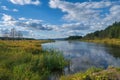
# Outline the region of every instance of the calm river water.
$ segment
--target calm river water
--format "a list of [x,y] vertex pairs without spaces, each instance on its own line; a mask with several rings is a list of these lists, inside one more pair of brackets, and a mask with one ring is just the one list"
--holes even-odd
[[87,69],[91,67],[98,67],[107,68],[109,66],[113,66],[120,67],[120,48],[113,46],[115,47],[111,46],[108,46],[100,44],[90,43],[86,42],[74,41],[54,41],[56,42],[42,44],[42,47],[45,49],[53,49],[61,51],[65,57],[65,58],[70,59],[71,63],[70,67],[70,71],[69,73],[66,67],[65,72],[65,74],[74,73],[81,71],[85,71]]

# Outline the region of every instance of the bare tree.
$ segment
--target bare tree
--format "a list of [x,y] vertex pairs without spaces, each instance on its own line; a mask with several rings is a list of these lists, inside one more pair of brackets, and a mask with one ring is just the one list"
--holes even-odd
[[15,38],[16,34],[16,32],[15,28],[12,28],[10,34],[11,37],[14,38]]
[[23,36],[22,32],[20,30],[19,32],[18,30],[17,35],[18,38],[22,38]]
[[4,32],[3,36],[6,37],[11,37],[12,39],[19,38],[23,38],[23,35],[21,31],[18,31],[14,28],[12,28],[10,32]]

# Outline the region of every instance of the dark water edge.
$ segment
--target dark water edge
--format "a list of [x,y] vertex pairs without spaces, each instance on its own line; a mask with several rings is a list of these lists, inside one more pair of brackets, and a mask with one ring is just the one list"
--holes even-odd
[[[115,46],[111,46],[102,44],[92,43],[88,42],[72,41],[56,41],[52,43],[48,43],[42,44],[43,49],[53,49],[63,52],[63,54],[65,57],[65,58],[70,60],[70,71],[67,66],[64,70],[64,75],[72,74],[80,71],[85,71],[90,68],[92,67],[103,68],[107,68],[109,66],[120,67],[120,48]],[[50,80],[58,80],[59,75],[57,74],[53,74],[50,76]]]

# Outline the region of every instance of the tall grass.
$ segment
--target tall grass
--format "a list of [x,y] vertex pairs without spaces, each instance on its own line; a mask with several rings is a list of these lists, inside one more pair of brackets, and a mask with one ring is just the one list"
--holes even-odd
[[120,46],[120,39],[111,39],[107,38],[105,39],[100,39],[88,40],[82,40],[85,41],[92,42],[105,44],[116,46]]
[[41,43],[47,42],[49,41],[42,41],[34,40],[32,41],[0,41],[0,80],[47,80],[50,74],[54,72],[59,72],[63,71],[64,67],[68,64],[67,63],[62,54],[58,52],[53,50],[51,51],[43,51],[41,47]]
[[64,76],[61,77],[60,80],[120,80],[120,76],[119,78],[120,74],[120,70],[116,68],[109,68],[105,70],[98,68],[92,68],[88,69],[86,72],[80,72],[72,75]]

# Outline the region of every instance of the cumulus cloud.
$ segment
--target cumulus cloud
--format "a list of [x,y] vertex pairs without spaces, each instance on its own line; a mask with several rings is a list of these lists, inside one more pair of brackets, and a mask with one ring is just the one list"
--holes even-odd
[[2,9],[8,11],[9,9],[5,6],[1,6]]
[[44,25],[41,23],[36,22],[32,21],[34,22],[30,21],[25,21],[27,22],[17,22],[16,25],[21,27],[25,27],[33,30],[46,30],[49,31],[54,29],[51,27],[47,27],[49,26]]
[[67,37],[70,36],[75,36],[73,35],[77,36],[81,36],[84,35],[85,31],[83,34],[82,30],[71,30],[67,31],[66,33],[64,33]]
[[10,2],[14,3],[12,4],[24,5],[29,5],[30,4],[35,5],[39,5],[40,3],[40,1],[38,0],[33,0],[35,1],[31,0],[10,0]]
[[16,21],[13,17],[9,15],[3,14],[2,19],[1,17],[2,22],[1,20],[1,26],[15,26]]
[[23,17],[19,17],[21,18],[18,18],[18,20],[27,20],[27,19]]
[[19,12],[18,11],[18,9],[10,9],[6,6],[1,6],[1,9],[7,11]]
[[18,9],[13,9],[12,11],[14,12],[18,12]]
[[[43,20],[32,19],[28,19],[24,17],[19,18],[15,19],[15,18],[9,15],[3,14],[3,17],[0,19],[2,20],[0,26],[10,26],[19,28],[17,29],[22,29],[23,31],[25,30],[29,30],[25,33],[28,33],[34,36],[35,37],[36,35],[41,36],[43,36],[47,38],[48,36],[53,38],[56,37],[64,37],[72,35],[84,35],[88,33],[89,31],[89,33],[94,31],[103,29],[107,27],[107,26],[112,24],[116,21],[120,21],[120,15],[119,17],[120,11],[120,1],[115,0],[115,1],[106,0],[96,1],[98,2],[93,1],[85,2],[68,2],[68,0],[50,0],[49,5],[50,7],[55,9],[59,9],[64,13],[62,18],[65,22],[62,24],[57,25],[47,24],[42,21]],[[32,2],[36,2],[40,0],[9,0],[14,4],[24,5],[28,4],[39,5]],[[17,10],[13,10],[16,11],[17,13]],[[44,35],[47,34],[49,35]]]
[[61,37],[65,37],[66,35],[65,36],[63,32],[62,34],[60,30],[61,30],[60,26],[62,25],[54,25],[45,23],[41,20],[34,19],[30,19],[23,17],[18,18],[14,18],[13,16],[5,14],[2,14],[2,16],[0,22],[0,33],[3,34],[8,34],[13,27],[17,30],[22,32],[20,33],[23,33],[24,37],[28,37],[39,38],[57,38],[58,36]]
[[4,21],[13,21],[15,19],[13,17],[9,15],[3,14],[2,18],[0,18]]
[[[60,38],[64,37],[67,37],[73,35],[84,35],[85,32],[87,32],[86,29],[89,28],[86,24],[76,23],[66,24],[58,25],[54,25],[50,24],[42,23],[43,22],[42,20],[32,19],[28,19],[24,17],[23,17],[16,19],[13,17],[9,15],[5,14],[4,13],[1,19],[2,21],[1,20],[2,24],[1,22],[0,27],[7,29],[9,29],[9,30],[13,27],[14,27],[18,30],[24,32],[24,35],[26,35],[26,37],[31,35],[31,37],[37,37],[42,36],[42,37],[44,36],[46,38],[53,38],[62,37]],[[7,30],[3,30],[3,32],[5,31]],[[36,33],[37,31],[37,35]],[[41,33],[43,34],[40,34]],[[48,35],[45,35],[46,34]]]
[[27,19],[23,17],[17,19],[20,21],[15,24],[18,26],[20,26],[29,28],[37,30],[45,30],[49,31],[55,29],[53,27],[46,24],[42,24],[42,20],[32,19]]
[[9,15],[5,14],[4,13],[1,19],[3,21],[1,21],[3,26],[17,27],[17,28],[21,27],[29,29],[40,30],[47,30],[47,31],[55,29],[54,28],[54,27],[46,24],[42,24],[42,20],[32,19],[27,19],[23,17],[16,19]]
[[[63,0],[50,0],[49,5],[51,8],[60,9],[64,14],[63,19],[71,24],[64,25],[63,24],[64,28],[68,28],[72,30],[83,29],[89,32],[90,31],[100,30],[105,28],[109,25],[113,24],[116,21],[120,21],[120,15],[119,17],[120,11],[120,1],[108,1],[110,0],[104,1],[102,0],[97,2],[93,1],[87,2],[80,2],[82,3],[78,2],[74,3]],[[73,22],[77,22],[73,24],[70,23]],[[72,32],[74,32],[73,30]]]
[[68,24],[63,24],[62,27],[64,29],[77,30],[84,30],[89,29],[88,25],[80,23],[70,23]]
[[11,16],[12,15],[2,14],[2,16],[0,22],[0,32],[1,34],[5,34],[9,32],[10,32],[10,31],[13,27],[17,30],[22,32],[25,37],[35,37],[33,38],[39,37],[40,33],[39,35],[40,32],[53,31],[56,29],[56,26],[48,24],[42,23],[42,20],[32,19],[28,19],[23,17],[19,18],[17,18],[17,19]]

